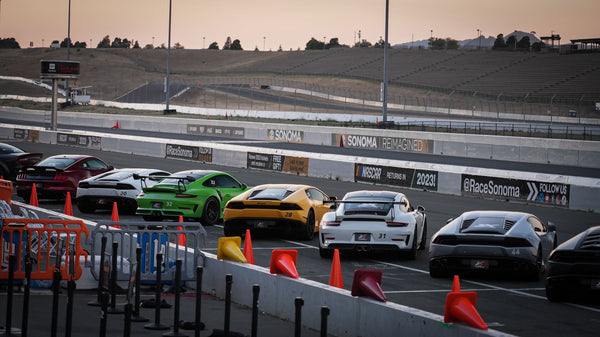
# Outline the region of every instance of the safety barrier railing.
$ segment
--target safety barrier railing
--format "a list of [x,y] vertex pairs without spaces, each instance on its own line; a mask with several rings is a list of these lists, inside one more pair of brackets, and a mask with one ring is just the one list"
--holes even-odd
[[[195,266],[204,266],[204,255],[200,249],[205,246],[207,233],[199,222],[165,222],[123,221],[118,222],[106,221],[99,221],[93,230],[89,238],[91,247],[91,256],[90,261],[91,273],[97,280],[99,276],[99,266],[101,250],[101,241],[103,237],[107,238],[106,254],[117,254],[120,258],[117,264],[117,280],[126,282],[130,277],[130,261],[135,261],[135,251],[138,246],[142,248],[142,258],[138,265],[141,271],[141,281],[156,281],[156,254],[161,253],[163,262],[161,270],[163,281],[174,281],[175,260],[182,259],[181,281],[195,280]],[[116,241],[118,252],[112,252],[111,245]]]
[[87,226],[80,220],[11,218],[0,219],[1,230],[0,241],[0,259],[1,263],[0,276],[2,280],[8,279],[8,262],[11,255],[16,257],[15,270],[14,275],[15,279],[25,279],[25,262],[28,257],[32,262],[31,280],[53,280],[53,273],[58,269],[63,279],[79,279],[82,273],[82,268],[79,262],[82,256],[87,260],[88,254],[82,249],[82,236],[86,235],[83,240],[87,240],[89,233]]
[[12,181],[8,180],[0,179],[0,200],[6,201],[9,205],[11,203],[11,199],[13,194],[13,185]]

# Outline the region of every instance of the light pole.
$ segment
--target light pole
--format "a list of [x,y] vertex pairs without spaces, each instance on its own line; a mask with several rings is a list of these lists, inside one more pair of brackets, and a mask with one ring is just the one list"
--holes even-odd
[[[69,0],[68,5],[68,26],[67,47],[67,60],[70,60],[70,43],[71,45],[70,36],[70,26],[71,6],[71,0]],[[69,103],[70,101],[70,93],[69,80],[67,79],[65,80],[66,92],[66,102]]]
[[170,65],[171,33],[171,16],[172,0],[169,0],[169,20],[168,35],[167,58],[167,71],[165,84],[166,104],[166,108],[164,113],[166,114],[170,113],[169,107],[170,97],[170,85],[169,81],[170,69]]
[[203,49],[205,49],[205,37],[203,37]]
[[155,38],[153,35],[152,40],[152,46],[154,49]]
[[480,32],[479,34],[480,30],[478,28],[477,30],[477,37],[479,41],[479,48],[477,49],[480,49]]
[[266,51],[266,38],[267,37],[263,36],[263,51]]
[[384,125],[387,121],[387,93],[388,89],[387,85],[388,77],[388,28],[389,6],[389,0],[386,0],[385,19],[385,30],[384,53],[384,63],[383,86],[383,97],[382,108],[383,106],[382,114],[382,118]]

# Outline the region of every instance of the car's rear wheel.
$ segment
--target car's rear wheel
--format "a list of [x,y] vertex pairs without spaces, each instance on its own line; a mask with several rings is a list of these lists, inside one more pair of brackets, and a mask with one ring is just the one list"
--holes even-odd
[[315,218],[314,211],[311,209],[308,214],[306,222],[302,227],[300,231],[299,239],[304,240],[311,240],[314,236],[315,222]]
[[244,233],[243,229],[239,226],[232,224],[226,221],[223,225],[224,235],[227,237],[238,236],[242,236]]
[[322,258],[332,258],[333,256],[334,251],[331,249],[330,249],[319,247],[319,253]]
[[207,226],[211,226],[217,223],[219,219],[220,211],[220,205],[217,199],[213,197],[209,197],[205,202],[201,218],[202,225]]
[[423,227],[421,239],[421,241],[418,247],[418,250],[423,250],[426,248],[427,238],[427,220],[425,220]]
[[563,291],[559,288],[546,285],[546,296],[549,301],[554,302],[560,302],[564,300],[566,296],[565,295]]
[[84,199],[79,199],[81,200],[77,200],[77,206],[80,212],[81,211],[83,213],[93,213],[95,210],[96,209],[93,203],[89,201]]
[[539,247],[538,248],[538,252],[536,262],[531,271],[529,277],[530,280],[535,281],[539,281],[543,270],[543,257],[542,250],[541,246]]
[[441,263],[436,261],[430,261],[429,264],[429,273],[432,278],[440,278],[444,277],[448,275],[447,270],[443,267]]
[[416,226],[415,226],[411,248],[410,250],[406,252],[406,257],[411,260],[412,260],[416,259],[417,255],[417,230]]

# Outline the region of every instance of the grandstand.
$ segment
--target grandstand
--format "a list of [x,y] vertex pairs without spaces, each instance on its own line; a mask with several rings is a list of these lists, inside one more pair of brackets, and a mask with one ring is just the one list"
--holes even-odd
[[[570,54],[496,51],[484,50],[457,50],[439,51],[419,49],[390,49],[388,53],[390,96],[411,95],[420,98],[433,93],[443,97],[449,95],[493,99],[501,96],[504,101],[550,102],[563,103],[583,109],[589,114],[594,113],[595,103],[600,102],[600,53],[586,53]],[[326,50],[263,52],[251,51],[171,50],[171,83],[185,83],[189,86],[212,83],[237,85],[236,81],[248,82],[248,78],[259,77],[266,82],[283,78],[321,86],[348,85],[353,80],[353,87],[336,89],[371,91],[376,97],[379,92],[379,84],[383,76],[383,49],[371,48],[337,48]],[[91,85],[93,97],[99,99],[113,99],[150,82],[162,83],[166,69],[166,50],[120,49],[80,49],[71,53],[71,60],[81,61],[80,85]],[[0,75],[39,78],[39,60],[64,58],[65,50],[31,49],[0,50]],[[0,85],[3,94],[7,85]],[[272,83],[259,83],[266,86]]]

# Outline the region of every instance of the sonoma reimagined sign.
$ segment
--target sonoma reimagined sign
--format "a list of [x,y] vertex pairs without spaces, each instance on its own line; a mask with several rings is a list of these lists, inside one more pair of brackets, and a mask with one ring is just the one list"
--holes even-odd
[[429,153],[433,153],[433,140],[411,138],[364,135],[342,134],[332,134],[332,142],[334,146],[357,148],[363,148],[406,152]]
[[550,204],[567,207],[570,199],[570,185],[561,183],[533,181],[492,177],[471,175],[463,174],[461,178],[462,183],[461,192],[464,195],[476,195],[489,198],[506,200],[506,199],[526,201],[536,203]]

